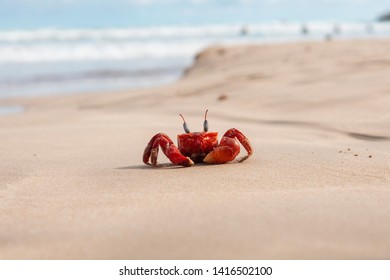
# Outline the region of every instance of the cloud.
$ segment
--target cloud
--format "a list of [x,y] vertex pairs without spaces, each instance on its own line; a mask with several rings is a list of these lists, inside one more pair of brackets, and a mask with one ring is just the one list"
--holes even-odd
[[[226,4],[235,5],[259,5],[273,3],[283,3],[287,4],[298,3],[309,3],[313,4],[330,3],[340,4],[361,3],[388,3],[388,0],[313,0],[246,0],[117,0],[113,2],[112,0],[113,4],[120,3],[126,3],[130,5],[143,6],[155,5],[178,4],[218,4],[222,5]],[[89,3],[94,4],[107,2],[104,0],[0,0],[0,5],[5,3],[22,4],[33,4],[37,5],[50,3],[53,4],[66,4]]]
[[176,3],[181,2],[177,0],[125,0],[125,2],[131,5],[138,6],[148,6],[156,4],[162,5]]
[[209,2],[209,0],[190,0],[191,3],[197,4],[201,4],[207,2]]
[[[360,4],[358,3],[381,2],[385,2],[389,0],[375,0],[377,1],[369,0],[309,0],[124,0],[131,5],[144,6],[152,5],[156,4],[160,5],[171,4],[208,4],[216,4],[243,5],[252,5],[275,4],[288,4],[297,3],[320,4],[324,4],[328,3],[337,4],[349,4],[353,3]],[[71,1],[83,1],[81,0],[68,0]],[[67,1],[63,0],[61,1]]]

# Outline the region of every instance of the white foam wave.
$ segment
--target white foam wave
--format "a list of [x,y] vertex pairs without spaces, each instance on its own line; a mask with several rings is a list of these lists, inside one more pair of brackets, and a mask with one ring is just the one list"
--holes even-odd
[[24,46],[6,46],[0,47],[0,63],[31,62],[29,63],[40,62],[67,61],[119,60],[134,59],[149,59],[190,57],[207,44],[200,42],[190,42],[182,43],[176,42],[172,43],[156,42],[148,43],[125,43],[121,44],[107,43],[85,43],[74,45],[46,45],[42,44],[34,45],[28,47]]
[[[278,21],[259,24],[240,25],[236,24],[224,25],[191,26],[165,27],[122,28],[84,29],[49,29],[27,30],[0,31],[0,42],[7,42],[11,43],[20,42],[59,41],[102,40],[102,41],[123,40],[170,39],[187,38],[222,37],[233,37],[239,35],[244,27],[253,35],[274,35],[299,34],[303,25],[307,26],[310,31],[314,33],[331,32],[336,25],[346,32],[365,32],[368,23],[362,22],[310,22],[306,23],[296,22],[283,22]],[[390,31],[389,24],[381,23],[370,23],[371,26],[381,32]]]
[[139,28],[123,28],[101,29],[47,29],[31,30],[1,31],[0,34],[0,41],[7,42],[20,42],[43,41],[57,41],[92,40],[129,40],[152,39],[185,38],[191,38],[215,36],[234,36],[238,34],[240,27],[232,25],[227,25],[225,26],[186,27],[161,27]]
[[296,38],[305,32],[312,36],[323,35],[331,33],[340,33],[346,36],[363,35],[372,32],[379,34],[390,35],[390,25],[381,23],[347,22],[311,22],[307,23],[293,22],[283,22],[279,21],[259,24],[251,24],[246,26],[238,25],[220,25],[198,26],[166,27],[99,29],[51,29],[29,30],[0,31],[0,63],[38,62],[111,60],[171,58],[191,57],[200,50],[211,43],[253,42]]

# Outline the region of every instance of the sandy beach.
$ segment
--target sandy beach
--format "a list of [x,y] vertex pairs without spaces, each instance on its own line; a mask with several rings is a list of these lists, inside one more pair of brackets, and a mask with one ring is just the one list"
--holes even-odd
[[[373,40],[353,40],[211,47],[199,54],[182,79],[174,84],[157,88],[108,93],[80,94],[52,97],[0,99],[0,106],[22,105],[26,112],[0,116],[0,259],[390,259],[390,39]],[[221,137],[226,130],[233,127],[242,131],[252,142],[254,153],[246,162],[220,165],[197,165],[190,167],[153,168],[142,163],[142,156],[145,146],[154,134],[164,131],[175,143],[177,135],[183,133],[180,113],[184,115],[191,130],[200,131],[207,108],[210,131],[217,131]],[[159,163],[169,163],[168,159],[160,152]]]

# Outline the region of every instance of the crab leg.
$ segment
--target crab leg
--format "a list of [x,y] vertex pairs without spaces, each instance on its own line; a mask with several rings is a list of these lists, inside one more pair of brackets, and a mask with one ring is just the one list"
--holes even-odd
[[206,163],[225,163],[234,160],[240,152],[240,142],[243,146],[248,154],[242,158],[237,161],[242,162],[251,156],[253,152],[251,145],[249,141],[242,132],[237,129],[233,128],[227,131],[223,136],[218,146],[211,152],[202,160]]
[[[190,166],[194,164],[191,159],[182,155],[178,149],[167,135],[163,133],[159,133],[152,137],[152,138],[149,142],[144,151],[143,158],[143,162],[148,165],[158,166],[157,159],[158,155],[159,147],[160,146],[163,152],[173,164],[178,165],[186,166]],[[150,157],[151,163],[148,162]]]

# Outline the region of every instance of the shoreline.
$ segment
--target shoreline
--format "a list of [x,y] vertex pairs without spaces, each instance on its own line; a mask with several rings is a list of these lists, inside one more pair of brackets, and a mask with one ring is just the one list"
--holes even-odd
[[[243,22],[208,22],[179,25],[137,25],[81,27],[73,26],[30,27],[16,29],[8,28],[0,30],[0,67],[0,93],[0,97],[19,95],[39,95],[65,92],[70,93],[75,92],[114,91],[127,88],[135,88],[153,83],[161,77],[160,85],[172,81],[180,75],[178,69],[190,65],[192,57],[203,49],[216,44],[248,44],[257,43],[274,44],[278,42],[317,40],[336,38],[341,40],[360,37],[370,39],[390,35],[390,24],[369,19],[363,20],[352,19],[346,20],[260,20],[256,18],[255,22],[247,19]],[[159,68],[163,73],[152,73]],[[138,72],[143,72],[141,78]]]
[[[235,42],[223,44],[224,43],[212,43],[199,51],[191,58],[182,59],[180,65],[175,65],[168,67],[160,66],[156,68],[124,69],[117,69],[108,67],[103,69],[94,70],[93,68],[76,73],[62,73],[53,75],[49,74],[37,75],[19,80],[15,79],[9,81],[11,85],[22,84],[30,84],[34,82],[56,82],[78,80],[87,77],[97,78],[124,77],[131,74],[131,78],[142,76],[151,76],[155,75],[163,76],[169,73],[171,74],[175,72],[176,79],[167,83],[136,87],[136,85],[115,89],[100,90],[92,89],[87,91],[81,90],[77,90],[62,92],[52,92],[48,91],[44,94],[39,93],[33,94],[19,94],[8,96],[5,95],[0,97],[0,101],[6,101],[10,99],[14,99],[52,97],[58,96],[60,97],[77,94],[110,93],[148,89],[156,88],[162,86],[172,85],[181,80],[188,70],[192,68],[198,55],[209,49],[218,48],[230,48],[251,46],[256,47],[285,45],[308,44],[317,44],[325,42],[365,42],[386,41],[390,40],[388,35],[379,35],[375,37],[356,36],[348,37],[331,36],[330,38],[326,37],[333,34],[323,34],[315,38],[302,36],[298,38],[281,38],[268,41],[261,41]],[[69,63],[83,63],[75,61],[65,61],[60,63],[68,64]],[[89,61],[92,66],[97,61]],[[124,63],[115,61],[115,64],[119,64]]]
[[[383,221],[390,220],[390,154],[389,141],[390,63],[389,57],[390,39],[294,43],[267,45],[214,46],[198,54],[194,64],[177,83],[153,88],[114,92],[0,100],[0,106],[18,105],[27,108],[24,113],[0,116],[0,197],[0,227],[8,230],[0,234],[0,259],[390,259],[390,226]],[[208,116],[210,131],[217,131],[221,137],[227,129],[234,127],[243,132],[250,140],[254,149],[254,155],[244,162],[219,165],[197,165],[187,168],[152,168],[142,163],[142,153],[150,138],[158,132],[164,132],[176,143],[176,135],[182,133],[182,121],[178,114],[183,114],[193,132],[201,129],[205,109],[209,109]],[[168,159],[160,153],[158,162],[167,163]]]

